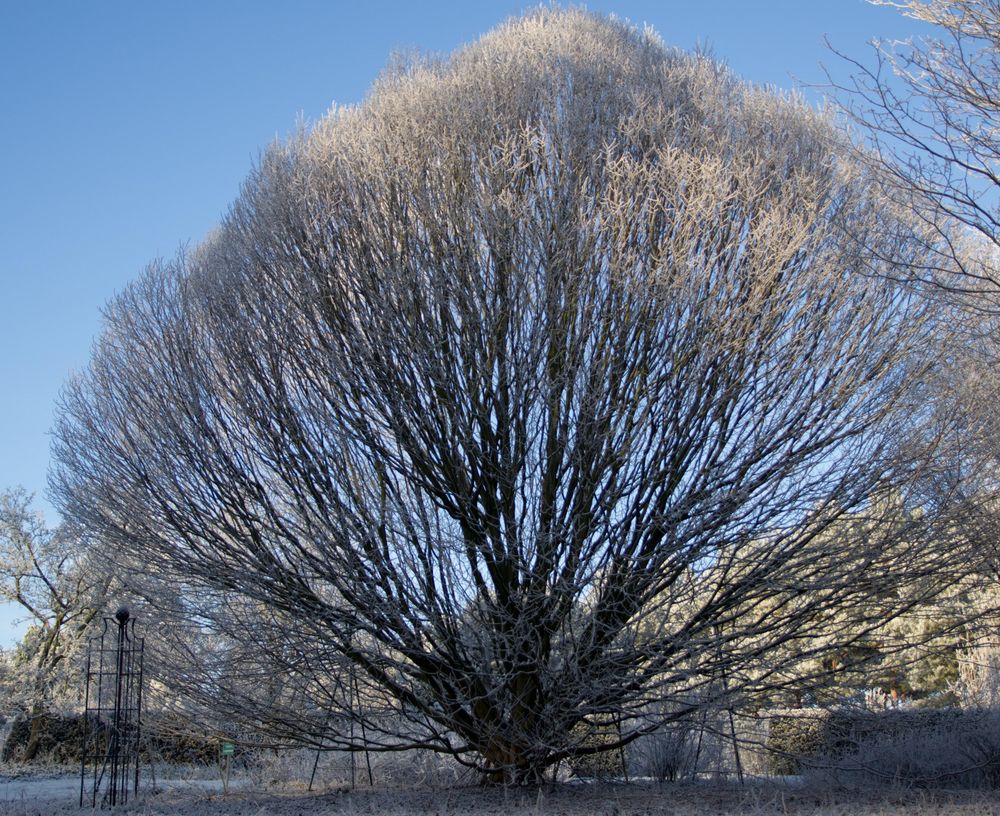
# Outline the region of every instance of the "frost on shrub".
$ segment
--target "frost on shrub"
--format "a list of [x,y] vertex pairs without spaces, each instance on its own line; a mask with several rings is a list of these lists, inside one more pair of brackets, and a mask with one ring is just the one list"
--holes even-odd
[[689,724],[677,724],[664,727],[637,740],[629,752],[629,764],[633,773],[639,776],[650,777],[660,782],[668,781],[673,782],[690,775],[696,771],[698,748],[698,737]]
[[960,651],[958,655],[958,677],[954,685],[953,690],[963,708],[988,709],[1000,709],[1000,645],[995,642],[980,642]]
[[772,719],[767,745],[771,753],[771,772],[778,774],[803,773],[812,780],[847,787],[868,787],[881,784],[902,785],[907,787],[1000,788],[1000,712],[943,709],[875,712],[857,711],[817,711],[790,713]]
[[952,709],[943,711],[889,712],[859,722],[849,748],[830,758],[830,768],[838,782],[849,785],[854,784],[868,785],[879,782],[921,787],[996,788],[1000,783],[1000,713]]

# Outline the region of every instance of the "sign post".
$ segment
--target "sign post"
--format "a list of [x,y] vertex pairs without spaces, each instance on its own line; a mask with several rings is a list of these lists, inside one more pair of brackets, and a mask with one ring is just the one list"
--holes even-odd
[[231,759],[235,752],[235,743],[223,740],[221,747],[221,755],[223,790],[225,796],[228,794],[228,788],[230,773]]

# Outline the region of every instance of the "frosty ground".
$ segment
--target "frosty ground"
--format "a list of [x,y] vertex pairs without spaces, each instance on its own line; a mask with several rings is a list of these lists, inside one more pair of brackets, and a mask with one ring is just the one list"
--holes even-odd
[[[405,816],[412,814],[499,816],[537,816],[544,813],[553,816],[645,816],[655,814],[678,816],[706,816],[710,814],[804,814],[810,816],[893,816],[905,814],[937,814],[941,816],[1000,813],[1000,793],[964,792],[941,790],[882,790],[863,793],[801,788],[773,782],[750,783],[740,786],[723,782],[675,784],[643,783],[572,783],[533,789],[509,788],[485,789],[473,784],[440,788],[395,786],[357,787],[341,786],[309,793],[300,785],[258,786],[251,779],[236,780],[226,795],[216,779],[158,779],[155,790],[148,780],[136,798],[113,812],[152,816],[183,814],[198,816],[309,816],[316,814],[383,814]],[[40,816],[89,813],[90,807],[79,808],[79,777],[69,772],[21,777],[0,776],[0,816]]]

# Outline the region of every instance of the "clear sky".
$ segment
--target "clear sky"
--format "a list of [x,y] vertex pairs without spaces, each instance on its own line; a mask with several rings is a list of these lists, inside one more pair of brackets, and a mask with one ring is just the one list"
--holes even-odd
[[[392,51],[448,52],[529,6],[520,2],[421,2],[294,0],[284,3],[243,0],[175,0],[165,3],[0,0],[0,488],[22,485],[35,494],[50,523],[59,520],[45,498],[50,426],[61,385],[71,372],[85,367],[103,305],[151,260],[198,240],[218,222],[262,148],[295,129],[298,118],[314,122],[334,103],[359,102]],[[654,26],[668,44],[689,49],[702,42],[746,80],[785,88],[823,83],[822,63],[842,77],[846,69],[822,44],[825,34],[839,50],[866,59],[871,37],[899,38],[924,31],[889,9],[874,7],[861,0],[638,0],[588,3],[587,8]],[[12,644],[20,633],[15,610],[0,606],[0,648]]]

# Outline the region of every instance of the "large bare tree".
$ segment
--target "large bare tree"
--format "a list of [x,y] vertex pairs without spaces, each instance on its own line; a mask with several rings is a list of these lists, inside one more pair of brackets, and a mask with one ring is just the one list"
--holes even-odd
[[[927,238],[882,198],[824,118],[801,103],[742,84],[712,61],[668,50],[651,34],[581,12],[547,10],[514,20],[453,56],[389,70],[359,107],[336,110],[301,137],[269,149],[218,231],[190,254],[156,265],[111,303],[89,370],[68,386],[56,432],[54,490],[66,515],[116,548],[123,562],[174,586],[177,611],[196,626],[176,688],[277,737],[344,748],[432,747],[503,779],[531,780],[563,758],[627,742],[665,718],[687,717],[705,705],[736,705],[803,680],[797,670],[815,650],[849,642],[935,593],[969,566],[973,554],[938,513],[863,535],[826,535],[846,512],[857,518],[930,474],[944,433],[926,433],[923,381],[942,358],[945,311],[892,282],[925,257]],[[338,725],[353,715],[365,730]]]

